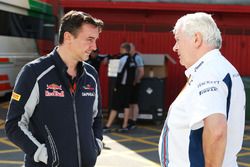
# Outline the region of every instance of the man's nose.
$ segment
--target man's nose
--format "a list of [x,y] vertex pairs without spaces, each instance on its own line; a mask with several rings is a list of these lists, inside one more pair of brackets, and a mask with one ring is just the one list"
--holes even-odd
[[175,45],[173,47],[173,51],[176,52],[177,52],[177,44],[175,42]]
[[92,51],[93,50],[96,50],[97,48],[96,42],[93,42],[91,46]]

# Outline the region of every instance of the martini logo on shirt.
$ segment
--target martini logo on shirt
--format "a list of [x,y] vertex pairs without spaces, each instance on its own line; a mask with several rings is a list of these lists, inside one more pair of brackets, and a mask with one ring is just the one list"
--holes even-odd
[[195,68],[194,71],[196,72],[204,63],[204,61],[200,62]]

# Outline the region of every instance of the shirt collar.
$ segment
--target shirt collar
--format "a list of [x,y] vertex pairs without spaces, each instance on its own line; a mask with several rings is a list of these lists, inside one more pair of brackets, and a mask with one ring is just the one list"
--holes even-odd
[[208,61],[214,57],[214,56],[219,55],[220,55],[220,51],[218,49],[214,49],[208,52],[203,56],[195,63],[185,71],[185,73],[186,77],[190,77],[191,76],[200,69],[201,66],[207,61]]
[[[58,46],[57,48],[56,46],[52,52],[52,55],[55,61],[55,64],[61,75],[65,76],[67,72],[68,67],[66,65],[61,58],[58,52],[57,51]],[[81,77],[80,76],[83,72],[83,64],[84,66],[83,62],[78,62],[77,67],[77,77]]]

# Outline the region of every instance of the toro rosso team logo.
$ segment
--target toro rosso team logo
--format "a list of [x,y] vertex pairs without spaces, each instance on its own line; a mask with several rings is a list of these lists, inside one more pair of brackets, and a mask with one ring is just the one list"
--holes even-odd
[[95,96],[95,88],[93,87],[89,84],[85,85],[87,86],[83,86],[83,89],[82,96]]
[[57,97],[64,97],[64,91],[62,90],[62,86],[60,85],[58,85],[54,83],[50,84],[48,84],[46,85],[45,96],[50,97],[52,96]]
[[92,88],[90,84],[85,85],[87,86],[83,86],[83,89],[88,90],[94,91],[92,90],[94,90],[93,86]]

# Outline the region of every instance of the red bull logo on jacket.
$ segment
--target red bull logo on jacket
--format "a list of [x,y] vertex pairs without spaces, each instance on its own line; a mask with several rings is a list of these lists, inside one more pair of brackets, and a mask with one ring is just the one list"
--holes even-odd
[[54,83],[50,84],[48,84],[46,85],[45,96],[50,97],[52,96],[57,97],[64,97],[64,91],[62,90],[62,86],[60,85],[58,85]]

